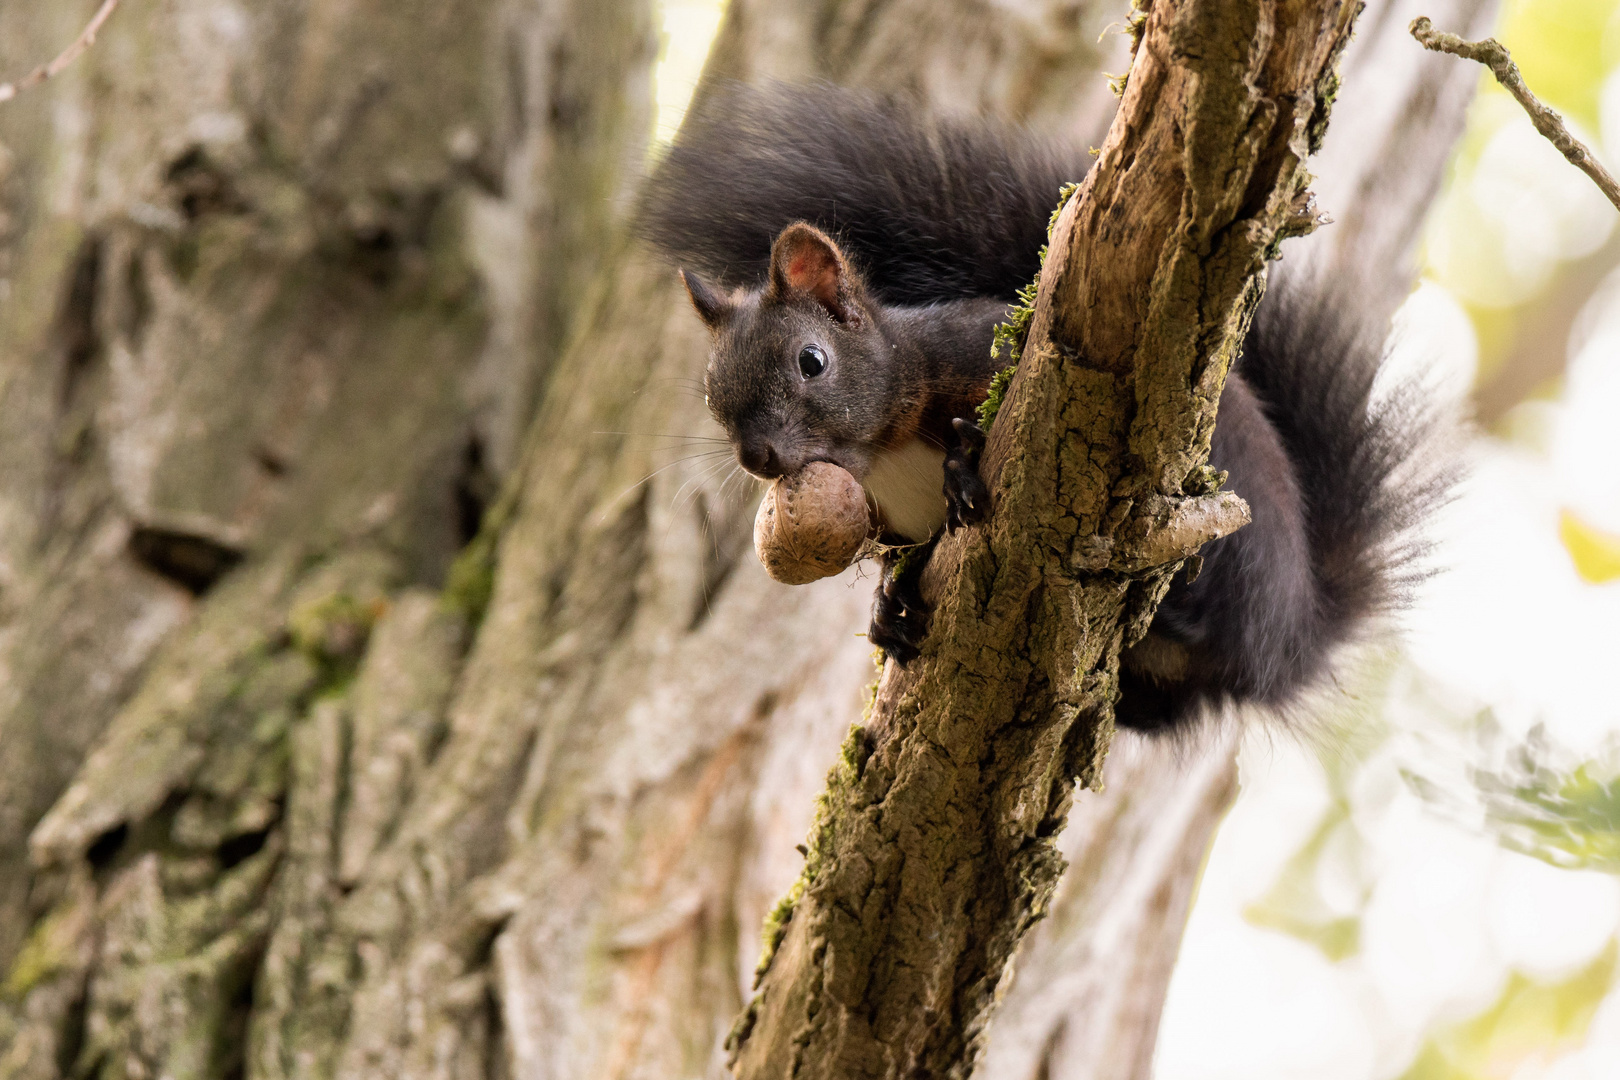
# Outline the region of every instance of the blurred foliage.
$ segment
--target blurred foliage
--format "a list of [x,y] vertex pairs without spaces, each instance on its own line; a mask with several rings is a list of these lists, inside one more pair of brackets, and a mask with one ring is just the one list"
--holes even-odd
[[[1569,316],[1548,317],[1546,300],[1579,301],[1620,257],[1620,245],[1604,245],[1618,219],[1590,181],[1569,166],[1534,132],[1518,104],[1482,68],[1478,98],[1425,237],[1426,272],[1461,301],[1473,319],[1478,338],[1481,381],[1488,381],[1505,365],[1525,362],[1526,350],[1541,354],[1529,362],[1540,369],[1522,391],[1540,396],[1557,390]],[[1620,0],[1505,0],[1495,36],[1510,49],[1530,88],[1545,102],[1565,114],[1578,136],[1598,147],[1605,79],[1620,63]],[[1607,120],[1610,132],[1620,127],[1620,117]],[[1607,156],[1613,163],[1617,149],[1609,146]]]
[[[1372,893],[1374,878],[1365,863],[1365,845],[1352,820],[1350,785],[1363,760],[1347,753],[1322,751],[1317,756],[1326,776],[1330,801],[1307,840],[1285,863],[1269,891],[1245,908],[1242,916],[1253,926],[1280,931],[1316,947],[1331,962],[1337,963],[1359,952],[1361,945],[1361,913]],[[1339,888],[1326,886],[1330,880]]]
[[[1605,56],[1608,34],[1620,7],[1612,0],[1511,0],[1504,5],[1496,37],[1509,47],[1528,85],[1541,100],[1592,131],[1599,123],[1599,91],[1604,74],[1620,57]],[[1503,93],[1490,76],[1481,74],[1493,93]]]
[[1511,975],[1496,1002],[1475,1017],[1440,1028],[1430,1036],[1401,1080],[1494,1080],[1517,1075],[1524,1065],[1549,1061],[1582,1045],[1596,1009],[1613,982],[1617,951],[1614,940],[1587,966],[1563,981],[1542,982],[1517,973]]
[[1475,769],[1474,780],[1485,810],[1485,818],[1505,846],[1563,868],[1601,870],[1620,874],[1620,748],[1612,742],[1609,750],[1597,758],[1563,769],[1550,762],[1558,756],[1542,728],[1532,732],[1528,740],[1509,754],[1505,764],[1497,770]]
[[1568,551],[1580,576],[1590,583],[1599,584],[1620,579],[1620,536],[1593,527],[1567,508],[1560,514],[1559,536]]
[[1554,744],[1543,726],[1536,726],[1522,742],[1503,751],[1495,745],[1501,737],[1492,711],[1486,710],[1474,722],[1481,745],[1477,757],[1497,764],[1470,768],[1467,794],[1459,790],[1460,785],[1439,775],[1404,768],[1402,774],[1409,787],[1440,814],[1459,822],[1482,822],[1503,846],[1564,869],[1588,869],[1620,874],[1620,735],[1611,736],[1602,751],[1585,760]]
[[1263,897],[1244,909],[1244,918],[1254,926],[1281,931],[1317,947],[1329,961],[1339,962],[1360,950],[1361,920],[1359,914],[1340,914],[1328,903],[1320,886],[1320,877],[1325,855],[1348,830],[1354,833],[1347,811],[1336,808],[1326,815],[1305,845],[1287,862],[1274,885]]

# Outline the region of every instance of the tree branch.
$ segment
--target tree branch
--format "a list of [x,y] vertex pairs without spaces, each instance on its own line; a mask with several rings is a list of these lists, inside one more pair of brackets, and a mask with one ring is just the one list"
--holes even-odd
[[734,1070],[746,1078],[967,1076],[1003,975],[1021,937],[1043,913],[1064,865],[1052,842],[1065,823],[1076,780],[1094,788],[1111,738],[1119,650],[1141,637],[1182,558],[1247,519],[1240,499],[1220,492],[1205,462],[1221,389],[1279,241],[1314,227],[1303,161],[1319,144],[1337,82],[1336,64],[1359,5],[1338,0],[1157,0],[1148,12],[1120,108],[1097,162],[1059,218],[1046,258],[1022,361],[993,428],[983,470],[995,503],[990,525],[943,540],[924,578],[937,603],[926,653],[906,670],[887,665],[865,725],[853,730],[828,784],[801,880],[774,920],[754,999],[733,1030]]
[[1471,43],[1454,34],[1435,31],[1428,17],[1417,17],[1409,26],[1412,36],[1427,49],[1454,55],[1483,64],[1491,71],[1497,80],[1522,106],[1538,131],[1569,161],[1592,179],[1616,208],[1620,210],[1620,184],[1595,157],[1589,149],[1569,132],[1559,113],[1540,102],[1529,90],[1508,50],[1493,38]]
[[0,103],[11,100],[19,93],[41,83],[58,74],[94,43],[97,33],[119,4],[121,0],[105,0],[78,38],[49,63],[41,65],[19,80],[0,84]]

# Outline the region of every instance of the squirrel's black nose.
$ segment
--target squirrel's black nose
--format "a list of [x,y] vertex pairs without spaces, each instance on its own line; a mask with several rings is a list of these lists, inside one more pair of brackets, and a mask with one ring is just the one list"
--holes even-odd
[[738,448],[738,457],[745,469],[757,475],[772,478],[785,475],[781,459],[775,447],[767,438],[748,438],[741,442]]

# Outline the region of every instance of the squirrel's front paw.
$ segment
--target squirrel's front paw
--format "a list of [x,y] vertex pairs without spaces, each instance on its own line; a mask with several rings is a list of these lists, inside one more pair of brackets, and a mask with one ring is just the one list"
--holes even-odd
[[944,492],[947,502],[946,530],[953,533],[960,527],[980,523],[989,516],[989,492],[978,472],[978,458],[986,440],[985,432],[976,424],[964,418],[956,418],[951,422],[957,437],[956,444],[947,452],[944,464]]
[[871,643],[881,648],[902,667],[917,657],[928,633],[929,613],[918,589],[918,573],[893,574],[885,571],[883,580],[876,591],[868,637]]

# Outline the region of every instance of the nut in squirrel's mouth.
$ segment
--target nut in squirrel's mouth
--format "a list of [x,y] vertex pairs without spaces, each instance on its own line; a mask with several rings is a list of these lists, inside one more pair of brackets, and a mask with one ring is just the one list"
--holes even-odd
[[751,468],[739,459],[739,463],[745,472],[767,483],[771,483],[801,473],[807,468],[816,463],[830,464],[839,467],[854,476],[858,482],[863,480],[870,469],[871,464],[869,460],[843,460],[831,453],[820,453],[807,457],[793,469],[786,469],[773,473],[764,472]]

